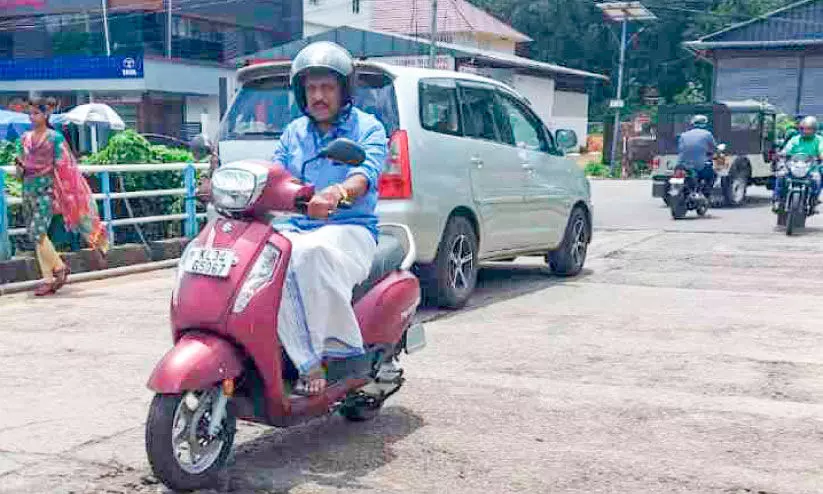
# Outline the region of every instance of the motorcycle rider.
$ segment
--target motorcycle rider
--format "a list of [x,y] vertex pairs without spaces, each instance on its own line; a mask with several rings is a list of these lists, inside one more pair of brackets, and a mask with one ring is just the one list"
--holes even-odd
[[678,140],[678,165],[696,172],[699,182],[703,183],[704,195],[709,196],[716,177],[713,166],[712,157],[716,148],[716,142],[713,135],[708,129],[709,119],[704,115],[695,115],[691,121],[691,129],[681,134]]
[[[799,127],[800,133],[796,135],[789,141],[781,152],[781,156],[789,158],[797,154],[804,154],[813,158],[819,162],[823,159],[823,136],[817,134],[819,127],[818,120],[813,116],[808,116],[802,120]],[[785,177],[778,177],[775,186],[773,194],[773,209],[776,213],[780,211],[785,185]],[[815,206],[820,202],[819,197],[821,185],[819,180],[812,180],[813,187],[812,194],[815,199]]]
[[[297,216],[274,226],[292,241],[292,255],[278,318],[278,332],[281,342],[301,376],[293,392],[299,394],[320,394],[327,385],[321,362],[324,357],[347,358],[364,354],[361,334],[351,303],[353,288],[367,278],[376,251],[377,227],[376,207],[378,178],[387,154],[387,138],[385,128],[375,117],[360,110],[352,104],[355,81],[353,59],[345,49],[331,42],[315,42],[302,49],[293,61],[290,76],[295,102],[304,115],[288,125],[275,148],[273,160],[285,166],[295,178],[315,186],[317,192],[308,204],[306,215]],[[324,159],[313,160],[325,145],[339,137],[351,139],[365,149],[366,159],[360,166],[350,167]],[[351,203],[351,208],[337,209],[341,202]]]
[[796,114],[795,119],[794,126],[788,129],[786,132],[784,139],[785,145],[794,137],[800,134],[801,124],[805,116],[800,114]]

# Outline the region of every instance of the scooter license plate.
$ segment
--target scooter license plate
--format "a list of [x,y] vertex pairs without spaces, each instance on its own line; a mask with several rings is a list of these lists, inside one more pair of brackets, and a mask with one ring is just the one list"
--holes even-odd
[[668,182],[672,185],[682,185],[685,183],[685,179],[683,178],[671,178]]
[[227,278],[234,263],[235,257],[234,252],[230,250],[220,249],[193,248],[186,257],[184,263],[183,270],[187,273],[222,278]]

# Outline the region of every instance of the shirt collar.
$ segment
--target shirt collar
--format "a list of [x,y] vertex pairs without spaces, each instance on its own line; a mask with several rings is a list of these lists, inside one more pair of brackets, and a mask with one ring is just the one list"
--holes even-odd
[[321,140],[331,139],[350,134],[353,130],[355,126],[355,121],[354,108],[351,104],[347,104],[341,111],[336,121],[328,133],[324,135],[317,126],[315,122],[311,119],[309,126],[314,135]]

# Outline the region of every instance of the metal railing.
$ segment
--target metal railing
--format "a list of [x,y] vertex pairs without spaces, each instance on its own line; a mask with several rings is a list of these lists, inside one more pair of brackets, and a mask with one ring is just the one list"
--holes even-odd
[[[196,212],[195,197],[195,177],[197,169],[208,169],[208,163],[177,163],[173,164],[98,165],[83,165],[78,167],[83,174],[100,175],[101,192],[93,195],[95,199],[102,202],[102,215],[101,219],[107,228],[110,241],[114,245],[114,227],[172,221],[184,221],[184,235],[189,238],[196,236],[198,231],[198,219],[205,218],[205,214]],[[184,213],[128,218],[114,218],[112,204],[114,200],[160,197],[179,196],[184,197]],[[132,191],[128,192],[111,192],[111,174],[129,173],[167,172],[170,171],[183,171],[183,188]],[[26,234],[26,228],[8,228],[8,206],[22,204],[22,199],[7,196],[5,190],[6,175],[15,173],[14,166],[2,166],[0,170],[0,248],[4,236],[14,237]],[[2,260],[3,253],[0,249],[0,260]]]

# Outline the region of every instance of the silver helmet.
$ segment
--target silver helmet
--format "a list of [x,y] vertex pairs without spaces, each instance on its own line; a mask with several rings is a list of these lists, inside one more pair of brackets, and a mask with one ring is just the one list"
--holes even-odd
[[818,132],[819,126],[817,118],[813,116],[807,116],[800,122],[799,126],[801,129],[806,128],[811,129],[815,132]]
[[352,89],[354,85],[354,63],[352,57],[348,51],[339,45],[332,42],[322,41],[310,44],[301,50],[294,59],[291,66],[290,82],[297,104],[303,113],[307,113],[306,108],[307,104],[303,77],[309,72],[330,72],[336,75],[341,84],[343,104],[350,103],[352,98]]
[[694,116],[691,120],[691,126],[699,128],[704,128],[708,126],[709,120],[707,116],[700,114]]

